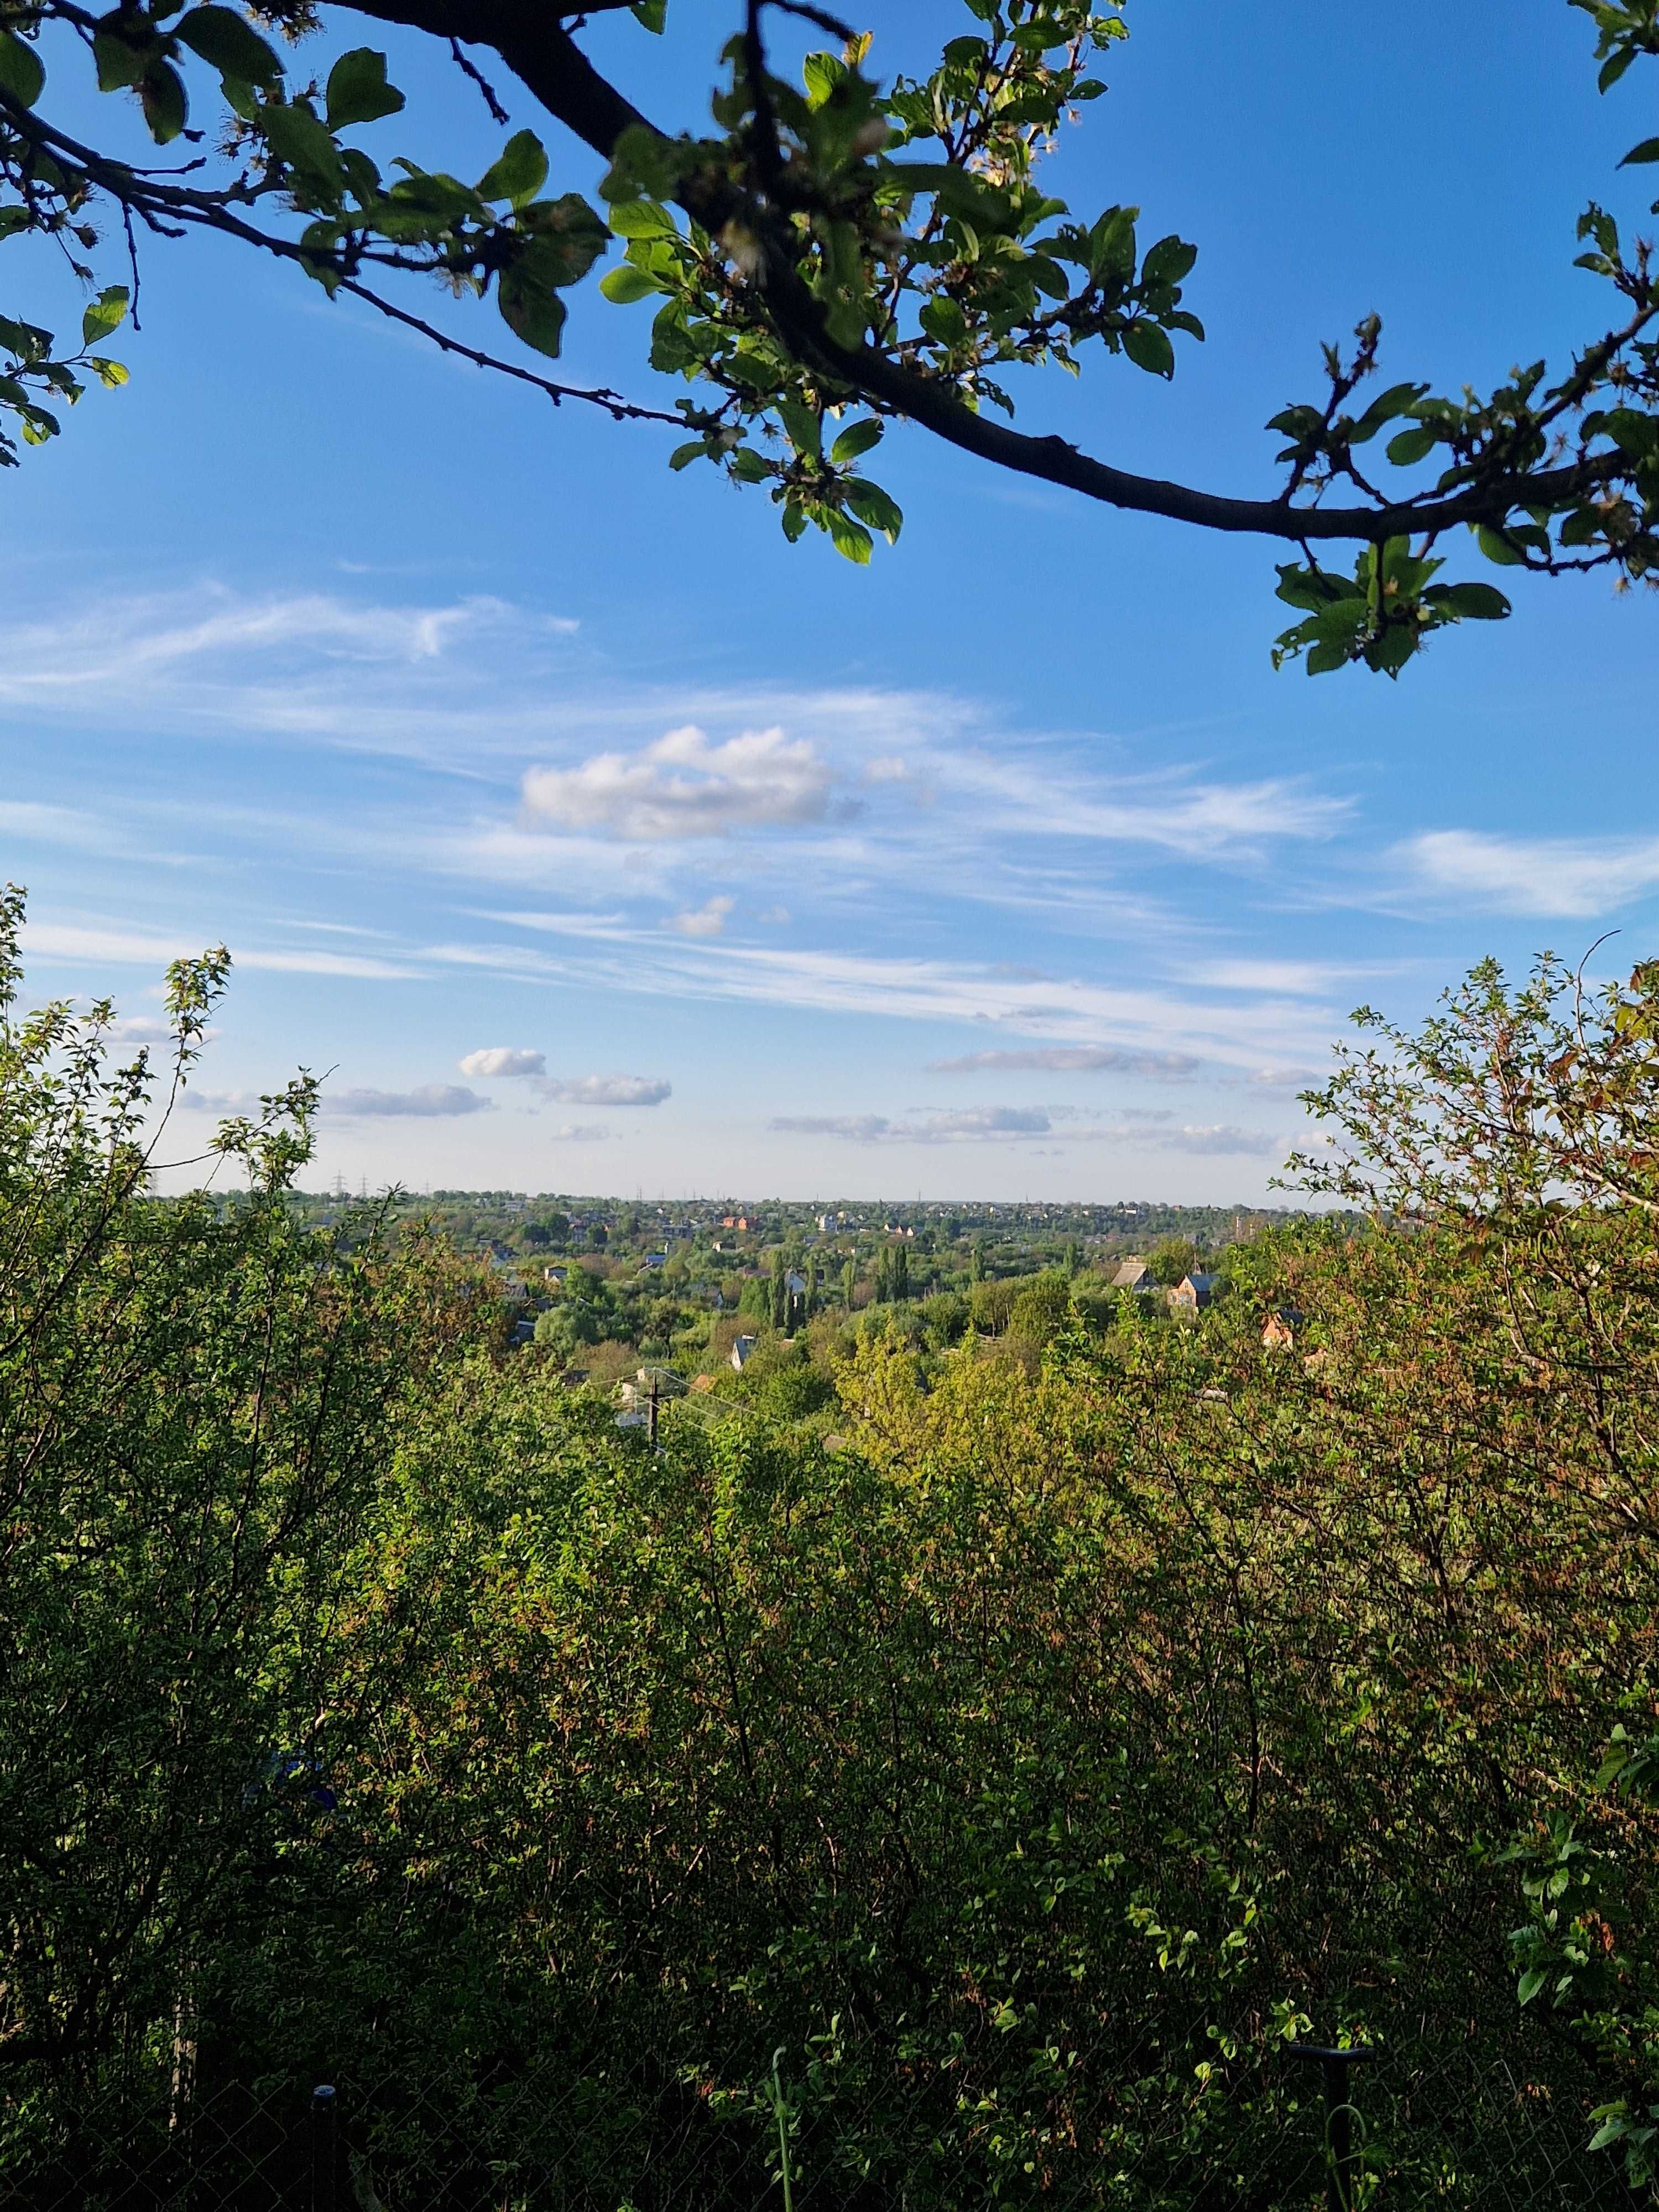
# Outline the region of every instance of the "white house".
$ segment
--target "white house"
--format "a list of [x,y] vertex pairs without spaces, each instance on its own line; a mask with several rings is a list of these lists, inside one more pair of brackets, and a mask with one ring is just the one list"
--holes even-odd
[[737,1337],[733,1343],[730,1357],[732,1368],[740,1373],[756,1346],[757,1340],[754,1335],[743,1334]]

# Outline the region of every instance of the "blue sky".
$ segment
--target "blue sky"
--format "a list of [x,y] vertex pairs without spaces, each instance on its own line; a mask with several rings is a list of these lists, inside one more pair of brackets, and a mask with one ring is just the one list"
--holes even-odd
[[[0,665],[0,854],[31,892],[30,983],[42,995],[113,989],[136,1035],[154,1019],[164,960],[222,937],[237,972],[198,1085],[210,1108],[271,1087],[297,1064],[332,1071],[313,1179],[593,1190],[1250,1200],[1304,1133],[1295,1096],[1361,1000],[1410,1019],[1476,957],[1578,952],[1609,927],[1619,964],[1655,949],[1654,611],[1597,581],[1518,589],[1516,619],[1443,639],[1399,683],[1272,672],[1273,548],[1205,539],[996,475],[901,430],[878,471],[908,516],[901,546],[859,572],[817,540],[788,549],[764,500],[663,465],[672,433],[618,428],[463,368],[285,274],[198,240],[149,253],[128,391],[88,397],[58,445],[9,475],[9,635]],[[1021,417],[1124,464],[1237,491],[1273,483],[1268,414],[1317,390],[1317,344],[1382,312],[1387,373],[1480,384],[1592,334],[1605,302],[1571,266],[1575,215],[1591,195],[1633,217],[1646,203],[1613,165],[1653,125],[1650,75],[1595,98],[1588,21],[1559,0],[1370,11],[1141,0],[1057,184],[1078,210],[1138,201],[1145,239],[1177,229],[1202,248],[1188,295],[1211,331],[1167,388],[1117,363],[1028,385]],[[681,28],[662,48],[622,24],[593,34],[660,120],[696,125],[730,9],[674,0]],[[392,39],[393,73],[415,97],[375,143],[482,169],[501,137],[466,88]],[[655,397],[639,359],[648,309],[611,308],[588,291],[575,301],[562,374]],[[959,11],[918,1],[879,10],[872,67],[919,67]],[[0,305],[46,320],[70,303],[17,256]],[[560,180],[591,186],[596,165],[546,128]],[[458,325],[510,349],[491,311]]]

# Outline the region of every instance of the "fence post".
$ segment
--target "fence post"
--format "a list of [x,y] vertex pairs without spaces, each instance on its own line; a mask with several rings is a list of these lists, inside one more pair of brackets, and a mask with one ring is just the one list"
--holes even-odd
[[336,2212],[337,2163],[337,2094],[334,2086],[324,2083],[314,2087],[311,2100],[311,2212]]
[[1324,2046],[1297,2043],[1290,2045],[1291,2055],[1299,2060],[1320,2063],[1322,2079],[1325,2117],[1325,2146],[1328,2166],[1328,2200],[1331,2212],[1353,2212],[1354,2164],[1352,2135],[1353,2107],[1349,2089],[1349,2069],[1376,2055],[1378,2046]]

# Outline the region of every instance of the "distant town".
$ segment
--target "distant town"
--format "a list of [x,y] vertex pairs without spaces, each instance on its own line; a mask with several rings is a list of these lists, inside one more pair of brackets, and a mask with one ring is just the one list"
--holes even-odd
[[672,1200],[501,1191],[360,1194],[295,1193],[293,1203],[307,1226],[342,1235],[433,1236],[491,1271],[508,1340],[554,1364],[572,1384],[628,1393],[660,1369],[662,1386],[734,1391],[730,1377],[743,1377],[745,1396],[789,1368],[815,1369],[822,1377],[872,1328],[908,1337],[921,1353],[941,1354],[970,1336],[996,1341],[1028,1359],[1066,1324],[1103,1333],[1127,1313],[1199,1311],[1231,1291],[1230,1252],[1294,1216],[1291,1210],[1129,1202],[1095,1205],[1048,1203]]

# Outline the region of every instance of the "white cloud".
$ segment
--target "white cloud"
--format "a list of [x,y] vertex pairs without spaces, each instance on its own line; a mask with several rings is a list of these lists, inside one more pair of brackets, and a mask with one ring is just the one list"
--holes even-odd
[[726,919],[735,908],[736,901],[731,896],[718,895],[710,897],[702,907],[678,913],[666,920],[665,926],[684,936],[695,938],[717,937],[723,933]]
[[110,1023],[106,1033],[112,1043],[141,1045],[170,1043],[173,1041],[174,1032],[167,1021],[159,1017],[135,1016],[115,1018]]
[[465,1055],[459,1063],[460,1073],[473,1079],[539,1077],[545,1073],[545,1056],[543,1052],[528,1048],[498,1047],[480,1048]]
[[[91,961],[163,967],[176,959],[199,957],[204,946],[182,938],[149,934],[117,926],[48,925],[30,921],[24,930],[24,947],[28,957],[81,963]],[[407,966],[380,959],[310,949],[240,949],[233,950],[233,969],[379,980],[408,980],[417,972]]]
[[725,836],[739,828],[793,826],[823,821],[829,811],[832,776],[809,738],[788,738],[781,726],[746,732],[718,744],[692,724],[672,731],[636,755],[605,751],[569,769],[538,766],[526,771],[521,789],[530,815],[558,830],[593,831],[634,842]]
[[610,1138],[611,1133],[607,1126],[590,1124],[562,1124],[550,1133],[553,1141],[586,1143],[604,1141]]
[[1394,856],[1420,886],[1498,912],[1553,918],[1593,918],[1659,888],[1659,838],[1530,839],[1460,830],[1425,833],[1395,848]]
[[1249,1130],[1230,1125],[1214,1125],[1206,1127],[1188,1127],[1164,1133],[1157,1139],[1159,1149],[1207,1156],[1257,1156],[1270,1153],[1279,1148],[1282,1140],[1270,1133]]
[[763,911],[757,917],[762,925],[775,926],[787,926],[791,920],[790,908],[779,903]]
[[957,1111],[939,1111],[892,1121],[880,1115],[779,1116],[769,1122],[769,1129],[780,1133],[830,1136],[863,1142],[881,1141],[928,1144],[986,1140],[1049,1133],[1053,1124],[1044,1109],[994,1106]]
[[591,1075],[568,1078],[543,1078],[535,1084],[539,1094],[548,1098],[580,1104],[630,1107],[655,1107],[672,1096],[672,1084],[666,1079],[623,1074]]
[[886,1117],[877,1115],[842,1115],[817,1116],[776,1116],[767,1125],[771,1131],[781,1133],[833,1137],[863,1142],[872,1142],[889,1133],[890,1125]]
[[994,1049],[927,1063],[928,1072],[952,1074],[1026,1071],[1061,1072],[1108,1072],[1163,1080],[1184,1080],[1194,1074],[1200,1064],[1193,1055],[1177,1053],[1158,1053],[1118,1047],[1036,1047],[1026,1048]]
[[324,1109],[333,1115],[352,1118],[374,1117],[448,1118],[494,1110],[490,1099],[462,1085],[428,1084],[404,1091],[391,1091],[371,1088],[352,1088],[336,1093],[324,1092],[322,1101]]

